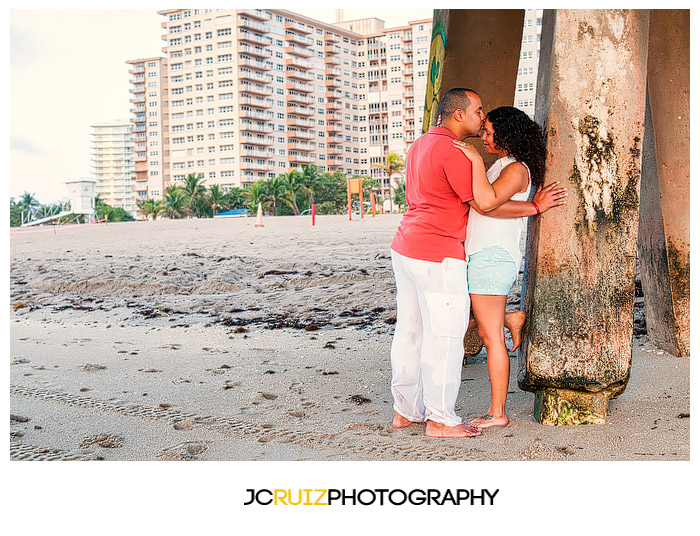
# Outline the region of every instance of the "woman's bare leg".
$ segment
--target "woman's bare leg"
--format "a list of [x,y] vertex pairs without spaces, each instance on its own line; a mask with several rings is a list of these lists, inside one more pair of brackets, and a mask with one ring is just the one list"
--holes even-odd
[[491,405],[487,413],[468,424],[484,428],[494,426],[505,426],[508,422],[505,407],[510,375],[510,360],[505,343],[504,326],[504,316],[507,296],[471,294],[471,300],[473,314],[478,326],[479,334],[487,350],[488,368],[491,387]]

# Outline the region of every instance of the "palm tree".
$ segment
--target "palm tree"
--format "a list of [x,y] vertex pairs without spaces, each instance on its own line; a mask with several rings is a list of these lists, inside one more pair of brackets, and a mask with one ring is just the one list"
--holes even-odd
[[245,190],[237,187],[233,187],[224,194],[223,199],[223,204],[231,209],[236,208],[244,208],[246,201]]
[[41,206],[34,194],[30,194],[26,190],[20,197],[18,204],[22,210],[27,210]]
[[[372,164],[376,167],[383,169],[388,176],[389,180],[389,191],[390,207],[393,211],[393,197],[392,176],[395,174],[400,173],[406,168],[403,159],[396,153],[389,153],[386,158],[386,164]],[[405,188],[404,183],[400,183],[402,189]]]
[[292,170],[287,174],[280,175],[284,178],[287,188],[287,194],[282,200],[289,205],[295,215],[299,215],[300,212],[297,203],[297,191],[303,190],[302,175],[298,170]]
[[169,185],[164,192],[164,210],[169,218],[179,218],[183,216],[185,212],[187,203],[187,195],[183,188],[177,185]]
[[154,220],[164,211],[165,207],[162,200],[147,199],[145,200],[138,200],[137,203],[140,212],[141,212],[146,216],[147,220],[149,216]]
[[215,184],[210,186],[208,193],[208,202],[212,209],[213,215],[217,215],[217,208],[222,207],[225,203],[225,196],[219,185]]
[[278,202],[286,199],[289,194],[285,175],[282,175],[266,180],[266,189],[265,198],[271,211],[273,216],[277,216],[277,208]]
[[267,205],[267,197],[268,183],[263,179],[259,179],[253,183],[250,187],[243,190],[243,195],[245,199],[245,203],[252,212],[256,211],[259,204]]
[[314,193],[317,193],[322,187],[324,183],[324,178],[322,172],[313,164],[302,165],[302,173],[301,182],[303,190],[309,195],[309,209],[314,203]]
[[191,173],[186,176],[182,187],[186,193],[187,203],[191,213],[196,213],[197,217],[200,218],[200,206],[201,202],[204,198],[206,192],[206,188],[204,185],[204,179],[202,174]]

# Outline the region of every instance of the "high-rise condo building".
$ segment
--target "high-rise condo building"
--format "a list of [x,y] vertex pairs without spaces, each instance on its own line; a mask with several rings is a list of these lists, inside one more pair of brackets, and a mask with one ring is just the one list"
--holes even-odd
[[533,118],[535,109],[535,96],[542,24],[542,10],[526,9],[525,15],[520,57],[514,102],[514,106],[521,109]]
[[92,178],[97,181],[95,193],[107,204],[114,207],[120,207],[135,216],[137,210],[134,193],[134,184],[132,178],[132,125],[129,120],[125,119],[107,123],[98,123],[90,126],[90,168]]

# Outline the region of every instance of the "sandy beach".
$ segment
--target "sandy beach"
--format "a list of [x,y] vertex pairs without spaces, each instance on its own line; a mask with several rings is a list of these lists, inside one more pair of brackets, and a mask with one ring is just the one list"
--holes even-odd
[[[437,440],[425,438],[423,425],[392,429],[389,351],[395,318],[394,286],[388,247],[401,216],[383,215],[376,217],[319,216],[314,227],[308,217],[265,217],[263,227],[254,227],[255,218],[114,223],[12,232],[10,241],[10,459],[15,460],[231,460],[245,461],[482,460],[612,460],[688,460],[690,456],[690,360],[670,356],[650,344],[646,335],[635,335],[631,379],[623,395],[611,402],[606,425],[546,428],[532,420],[534,395],[516,387],[517,355],[511,355],[512,378],[507,408],[512,423],[508,427],[489,429],[477,438]],[[467,421],[488,408],[489,386],[484,350],[464,365],[457,412]],[[518,291],[509,298],[509,309],[518,308]]]

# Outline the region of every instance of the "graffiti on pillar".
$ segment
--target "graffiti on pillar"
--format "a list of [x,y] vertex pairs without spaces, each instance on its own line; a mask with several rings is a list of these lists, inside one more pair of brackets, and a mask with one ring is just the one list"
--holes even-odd
[[446,35],[446,31],[445,26],[442,21],[434,21],[430,51],[430,59],[423,118],[422,131],[427,132],[431,125],[436,124],[439,111],[439,99],[445,53]]

